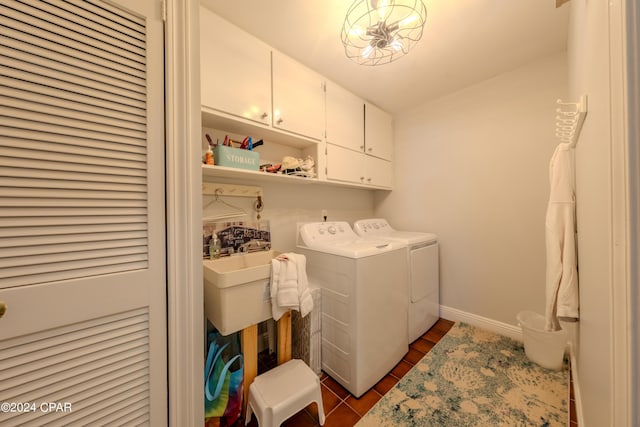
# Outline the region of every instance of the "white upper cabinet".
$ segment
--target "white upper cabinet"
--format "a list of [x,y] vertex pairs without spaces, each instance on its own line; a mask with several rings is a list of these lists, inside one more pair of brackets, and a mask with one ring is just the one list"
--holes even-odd
[[327,142],[357,151],[364,151],[364,101],[360,98],[343,88],[327,80],[326,85],[326,138]]
[[324,104],[323,77],[290,58],[276,51],[272,51],[273,101],[273,127],[319,140],[324,137]]
[[343,147],[331,144],[327,144],[327,179],[346,182],[350,183],[365,184],[364,155],[360,152],[350,150]]
[[367,155],[360,151],[356,151],[328,143],[326,153],[326,165],[327,179],[331,181],[339,181],[347,183],[351,183],[383,189],[391,189],[393,185],[392,166],[391,162],[386,160]]
[[200,30],[201,100],[202,106],[267,125],[271,123],[271,51],[270,47],[207,9],[200,7]]
[[393,146],[393,137],[392,116],[370,103],[365,103],[365,150],[367,154],[388,160],[392,160]]

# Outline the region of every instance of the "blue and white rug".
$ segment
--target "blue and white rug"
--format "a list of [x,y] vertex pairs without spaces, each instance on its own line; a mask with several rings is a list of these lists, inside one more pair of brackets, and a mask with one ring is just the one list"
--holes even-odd
[[550,371],[540,367],[526,357],[522,343],[463,323],[456,323],[446,335],[360,420],[356,427],[413,426],[419,427],[506,426],[533,426],[540,427],[567,426],[569,422],[569,368],[566,362],[560,371]]

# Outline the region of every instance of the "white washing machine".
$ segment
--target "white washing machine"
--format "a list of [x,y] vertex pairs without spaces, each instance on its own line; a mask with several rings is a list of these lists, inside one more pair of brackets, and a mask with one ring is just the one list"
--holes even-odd
[[299,229],[297,251],[306,256],[309,283],[322,288],[322,369],[358,398],[388,373],[403,357],[408,351],[407,321],[408,273],[405,267],[407,254],[406,244],[386,240],[364,239],[357,236],[347,222],[321,222],[302,224]]
[[431,233],[398,231],[393,229],[385,219],[376,218],[359,220],[354,223],[354,230],[359,236],[378,240],[382,239],[390,241],[401,242],[407,245],[409,278],[409,297],[408,320],[409,342],[413,342],[426,332],[439,318],[439,256],[437,236]]

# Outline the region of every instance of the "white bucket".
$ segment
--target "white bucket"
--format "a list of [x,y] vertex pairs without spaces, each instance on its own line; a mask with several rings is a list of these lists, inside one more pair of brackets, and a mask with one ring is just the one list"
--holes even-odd
[[524,343],[525,353],[530,360],[544,368],[552,370],[557,370],[561,369],[563,362],[564,354],[567,342],[567,334],[565,330],[553,331],[545,331],[545,317],[539,314],[531,311],[523,311],[517,314],[517,320],[522,329]]

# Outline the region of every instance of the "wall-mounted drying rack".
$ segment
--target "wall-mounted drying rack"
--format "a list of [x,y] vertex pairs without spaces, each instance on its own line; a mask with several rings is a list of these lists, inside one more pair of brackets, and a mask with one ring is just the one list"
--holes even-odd
[[585,118],[587,113],[587,95],[582,95],[579,102],[572,103],[570,102],[564,102],[560,99],[557,100],[557,103],[560,107],[556,109],[557,114],[556,119],[556,131],[555,135],[559,138],[562,143],[568,144],[572,147],[575,147]]
[[217,221],[227,219],[236,218],[249,215],[245,210],[222,200],[221,197],[247,197],[256,199],[253,208],[257,213],[257,219],[260,219],[260,213],[264,207],[262,199],[262,188],[257,186],[250,186],[230,184],[206,183],[202,183],[202,194],[206,196],[214,196],[213,200],[202,207],[204,211],[214,205],[218,206],[215,214],[207,216],[203,216],[203,221]]

